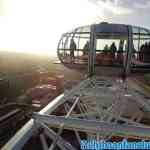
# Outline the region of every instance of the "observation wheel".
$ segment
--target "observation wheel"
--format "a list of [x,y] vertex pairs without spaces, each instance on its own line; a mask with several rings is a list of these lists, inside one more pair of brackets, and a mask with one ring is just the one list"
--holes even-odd
[[30,139],[35,133],[38,135],[43,149],[46,150],[50,149],[51,150],[59,149],[64,150],[77,150],[82,148],[80,144],[81,140],[95,140],[116,141],[124,139],[131,140],[135,140],[150,139],[150,98],[145,93],[135,86],[123,80],[125,78],[133,72],[141,72],[149,71],[150,67],[150,31],[144,28],[136,27],[130,25],[116,24],[111,24],[103,22],[103,23],[80,27],[70,32],[63,34],[58,45],[58,56],[61,62],[67,67],[79,70],[87,70],[88,78],[82,81],[71,89],[66,89],[63,94],[55,99],[45,108],[41,112],[33,114],[32,118],[23,129],[19,132],[5,145],[4,149],[15,149],[16,147],[19,149],[23,147],[27,141],[26,139]]

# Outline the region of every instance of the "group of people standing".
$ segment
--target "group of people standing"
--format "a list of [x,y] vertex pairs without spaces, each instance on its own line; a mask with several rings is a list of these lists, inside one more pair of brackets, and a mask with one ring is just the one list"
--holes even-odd
[[[70,54],[71,58],[74,58],[74,52],[77,48],[76,44],[74,40],[75,39],[71,39],[70,44]],[[104,48],[104,51],[108,51],[115,52],[117,51],[117,48],[114,41],[110,46],[110,47],[106,44]],[[90,47],[90,44],[88,40],[83,47],[83,55],[89,54],[88,53]]]
[[[75,42],[72,38],[70,44],[70,56],[72,60],[74,57],[74,52],[77,48],[75,47],[77,47]],[[87,41],[84,46],[83,49],[83,56],[85,53],[86,55],[89,50],[89,45],[90,47],[89,42],[90,41]]]
[[145,42],[145,44],[141,45],[139,53],[139,58],[138,59],[143,62],[148,62],[149,64],[150,60],[150,42]]
[[149,53],[150,53],[150,42],[146,42],[145,44],[141,45],[140,52]]
[[104,48],[104,51],[108,52],[106,51],[116,52],[117,50],[117,48],[114,41],[110,46],[110,47],[106,44]]

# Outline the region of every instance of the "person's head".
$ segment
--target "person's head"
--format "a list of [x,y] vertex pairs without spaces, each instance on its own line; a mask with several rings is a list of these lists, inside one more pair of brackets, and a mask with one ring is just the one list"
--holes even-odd
[[108,48],[108,44],[106,44],[104,48]]

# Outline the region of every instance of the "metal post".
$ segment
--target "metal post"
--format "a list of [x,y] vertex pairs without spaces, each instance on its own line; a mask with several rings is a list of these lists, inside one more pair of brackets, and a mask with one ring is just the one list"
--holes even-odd
[[127,56],[125,64],[125,72],[127,76],[130,72],[131,62],[133,50],[133,39],[132,26],[128,26],[128,45]]
[[[74,147],[67,141],[60,136],[58,137],[57,146],[62,150],[69,150],[67,149],[72,150],[76,150],[76,148]],[[50,139],[55,140],[56,136],[56,134],[53,130],[48,127],[43,123],[38,122],[40,123],[38,124],[42,127],[43,127],[45,135],[47,135]]]
[[96,37],[95,32],[95,25],[93,25],[91,26],[90,41],[90,48],[89,52],[88,65],[88,76],[90,77],[94,75],[95,71],[95,66],[94,68],[95,64],[95,35]]
[[40,134],[40,139],[44,150],[48,150],[48,147],[44,134]]
[[[63,130],[64,124],[60,124],[60,127],[57,134],[55,139],[51,145],[49,149],[50,150],[52,150],[56,147],[57,141],[60,135],[62,134]],[[65,117],[68,118],[71,114],[73,110],[76,106],[79,100],[79,97],[77,97],[74,103],[69,111]]]

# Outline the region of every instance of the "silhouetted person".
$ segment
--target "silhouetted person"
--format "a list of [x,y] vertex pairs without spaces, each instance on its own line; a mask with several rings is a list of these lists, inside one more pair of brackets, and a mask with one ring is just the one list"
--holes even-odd
[[113,42],[110,47],[110,51],[114,53],[116,52],[117,48],[114,42]]
[[149,64],[150,60],[150,44],[146,42],[144,48],[144,62],[148,62]]
[[104,51],[108,51],[109,49],[108,45],[106,44],[104,48]]
[[144,46],[144,53],[148,53],[149,46],[147,42],[146,42]]
[[143,52],[144,50],[144,44],[142,44],[140,48],[140,52]]
[[150,41],[148,44],[148,53],[150,53]]
[[145,48],[145,44],[142,44],[140,48],[139,55],[139,61],[144,61],[144,54]]
[[90,47],[89,42],[90,41],[87,41],[83,48],[84,52],[83,50],[83,55],[86,55],[87,54],[89,50],[89,45]]
[[75,60],[74,59],[74,52],[76,49],[76,44],[74,40],[72,39],[71,38],[70,47],[70,53],[71,61]]
[[134,46],[134,45],[133,43],[131,54],[131,63],[134,65],[136,65],[137,61],[136,56],[136,50]]

